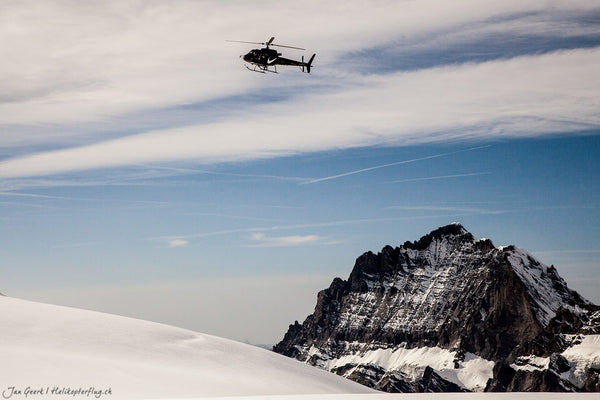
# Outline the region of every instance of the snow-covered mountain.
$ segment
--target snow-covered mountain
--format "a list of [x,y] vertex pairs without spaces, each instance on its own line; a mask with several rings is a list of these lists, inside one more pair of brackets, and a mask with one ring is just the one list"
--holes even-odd
[[390,392],[457,391],[518,391],[529,390],[600,391],[600,309],[569,289],[554,267],[542,264],[525,251],[512,246],[495,247],[489,239],[476,239],[458,223],[437,229],[415,242],[407,242],[396,248],[387,245],[379,254],[368,252],[358,258],[347,281],[336,277],[328,289],[319,292],[315,311],[304,322],[291,325],[283,340],[274,347],[275,351],[330,371],[377,389]]
[[21,399],[42,398],[62,399],[93,398],[128,399],[177,398],[314,394],[367,393],[374,391],[356,383],[257,347],[165,325],[107,314],[44,304],[0,296],[0,394],[5,398]]

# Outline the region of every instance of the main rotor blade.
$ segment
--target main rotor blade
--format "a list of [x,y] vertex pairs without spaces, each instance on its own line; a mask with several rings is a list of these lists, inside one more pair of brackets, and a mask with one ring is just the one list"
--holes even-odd
[[253,42],[247,41],[231,40],[224,40],[227,42],[234,42],[243,43],[256,44],[263,45],[266,43],[262,42]]
[[271,42],[275,39],[274,38],[273,36],[268,42],[255,42],[249,41],[229,40],[224,40],[227,42],[247,43],[252,44],[256,44],[270,46],[274,46],[278,47],[295,49],[300,50],[305,50],[307,49],[297,47],[284,45],[274,44]]
[[296,47],[283,45],[275,44],[270,44],[270,46],[275,46],[279,47],[295,49],[301,50],[305,50],[307,49]]

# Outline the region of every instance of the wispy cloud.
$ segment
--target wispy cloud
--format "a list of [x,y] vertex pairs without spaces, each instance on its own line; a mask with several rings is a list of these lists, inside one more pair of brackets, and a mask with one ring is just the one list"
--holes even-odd
[[[593,32],[594,25],[577,24],[572,15],[584,14],[599,9],[593,1],[570,2],[533,0],[526,2],[481,2],[474,0],[459,0],[449,3],[438,0],[425,0],[418,3],[377,1],[376,5],[367,7],[360,0],[348,0],[343,3],[305,0],[299,3],[282,3],[276,0],[263,1],[261,7],[242,2],[225,5],[220,1],[193,2],[180,0],[162,4],[158,11],[155,3],[147,1],[131,2],[109,0],[93,5],[68,2],[45,2],[32,7],[26,1],[3,5],[4,50],[13,62],[2,66],[0,120],[8,124],[78,123],[131,113],[144,109],[154,109],[227,96],[255,88],[276,87],[282,84],[244,73],[236,62],[237,54],[249,46],[224,45],[223,38],[230,37],[245,40],[265,40],[264,31],[249,29],[246,21],[253,21],[254,26],[268,26],[274,32],[286,32],[285,41],[315,50],[326,65],[345,53],[373,48],[402,37],[421,43],[443,34],[452,40],[441,43],[442,47],[484,35],[517,32],[518,37],[531,32],[546,36],[567,36]],[[327,40],[323,40],[323,30],[315,31],[314,26],[327,26]],[[219,17],[203,19],[201,24],[197,23],[198,15]],[[567,19],[568,29],[560,25]]]
[[424,205],[422,206],[393,206],[387,207],[387,209],[407,211],[416,211],[439,212],[448,212],[465,213],[470,215],[477,214],[500,214],[505,213],[508,211],[500,210],[492,210],[484,208],[467,207],[447,206]]
[[263,233],[253,233],[250,238],[253,241],[258,243],[248,246],[251,247],[291,247],[322,244],[333,244],[339,242],[332,241],[325,237],[317,235],[304,235],[282,236],[274,237],[268,236]]
[[[236,59],[240,51],[247,50],[247,45],[225,45],[222,40],[227,37],[249,40],[265,40],[264,31],[248,28],[247,20],[255,26],[267,26],[274,32],[286,32],[281,40],[316,50],[324,64],[333,63],[340,55],[384,45],[402,38],[415,46],[444,48],[476,38],[511,33],[518,38],[531,33],[545,37],[564,37],[597,33],[597,24],[581,23],[573,16],[587,15],[599,8],[594,1],[572,1],[482,2],[474,0],[457,0],[451,3],[439,0],[424,0],[417,3],[379,1],[368,7],[360,0],[348,0],[343,3],[308,0],[298,2],[263,1],[260,8],[250,3],[238,2],[225,5],[220,1],[195,2],[179,0],[161,4],[160,9],[151,1],[128,2],[108,0],[98,4],[81,4],[77,2],[45,2],[32,7],[26,1],[3,5],[3,49],[13,62],[2,66],[0,120],[10,124],[75,123],[121,115],[145,109],[156,109],[243,93],[252,88],[277,87],[280,83],[243,73]],[[314,31],[313,26],[327,26],[327,30]],[[197,24],[198,15],[219,17],[205,17]],[[340,71],[334,70],[326,73],[334,75]]]
[[[0,162],[0,178],[39,176],[182,160],[199,164],[270,158],[316,151],[378,145],[397,145],[506,137],[526,137],[599,128],[598,107],[600,84],[596,70],[600,60],[600,47],[585,48],[543,53],[504,52],[493,59],[467,58],[451,64],[422,66],[408,72],[395,69],[378,74],[348,73],[338,67],[341,56],[351,54],[358,58],[361,50],[425,43],[431,51],[484,36],[532,33],[543,38],[580,37],[598,39],[600,28],[578,16],[598,15],[600,7],[592,2],[569,2],[532,0],[527,2],[479,2],[474,0],[403,2],[382,2],[376,7],[365,7],[362,1],[350,0],[342,6],[310,0],[271,7],[255,7],[242,3],[230,4],[224,14],[222,2],[172,2],[157,12],[152,2],[107,1],[101,7],[51,2],[33,8],[18,2],[3,8],[6,30],[5,51],[13,61],[0,66],[0,119],[3,131],[0,147],[19,147],[18,156]],[[246,74],[231,53],[239,49],[223,45],[222,38],[255,36],[240,24],[240,18],[289,33],[283,40],[301,44],[318,52],[321,71],[313,76],[287,75],[285,81]],[[248,106],[228,108],[235,100],[255,90],[292,94],[277,102],[255,101]],[[176,109],[201,104],[205,110],[219,104],[212,118],[180,117]],[[138,116],[159,110],[171,113],[170,121],[150,125]],[[325,42],[322,33],[309,28],[321,22],[330,29]],[[195,23],[196,15],[211,15],[211,10],[222,17]],[[71,23],[67,27],[51,22],[63,18]],[[188,37],[206,38],[200,47]],[[449,32],[442,44],[434,38]],[[271,175],[269,179],[303,179]],[[39,151],[51,142],[53,151]],[[24,151],[26,144],[37,150]],[[331,180],[344,175],[321,178]],[[366,172],[370,168],[346,174]]]
[[[405,73],[396,73],[381,77],[359,77],[353,86],[335,93],[322,93],[259,107],[254,115],[234,114],[228,120],[205,124],[149,132],[91,145],[34,154],[0,162],[0,177],[47,175],[100,168],[121,167],[139,163],[191,160],[201,164],[270,158],[309,152],[377,145],[403,145],[447,141],[483,140],[501,137],[529,137],[596,128],[600,127],[597,105],[600,98],[600,79],[595,69],[600,62],[600,48],[524,57]],[[347,174],[365,172],[350,170]]]
[[57,207],[54,207],[45,205],[35,204],[20,202],[14,202],[0,201],[0,205],[10,206],[25,207],[41,209],[57,209]]
[[538,251],[534,251],[535,254],[544,255],[571,255],[575,254],[582,255],[593,255],[600,254],[600,249],[565,249],[561,250],[552,250]]
[[28,193],[10,192],[1,191],[0,196],[15,197],[20,197],[33,198],[42,199],[65,200],[69,200],[73,198],[66,197],[62,196],[46,195],[32,193]]
[[184,247],[188,245],[189,243],[189,241],[181,239],[173,239],[168,242],[170,248]]
[[64,244],[53,245],[52,248],[55,249],[75,248],[82,247],[86,247],[91,246],[95,244],[95,242],[82,242],[78,243],[74,243]]
[[233,219],[257,221],[269,221],[273,222],[274,220],[273,218],[269,218],[257,217],[245,215],[237,215],[217,213],[203,212],[192,212],[188,213],[185,213],[185,215],[193,216],[216,217],[222,219]]
[[45,177],[20,177],[4,179],[0,180],[0,190],[4,193],[12,192],[17,193],[23,190],[77,187],[83,187],[134,186],[161,186],[170,185],[169,181],[163,178],[169,178],[178,174],[174,172],[168,173],[151,169],[141,170],[135,168],[124,170],[104,170],[97,174],[89,173]]
[[588,254],[596,254],[600,253],[600,249],[578,249],[574,250],[566,250],[563,252],[569,253]]
[[277,175],[255,174],[251,174],[233,173],[218,171],[178,167],[172,167],[153,165],[148,165],[140,164],[138,165],[151,170],[162,170],[171,171],[175,173],[188,174],[202,174],[224,176],[245,178],[268,179],[272,180],[293,181],[303,182],[310,178]]
[[[223,230],[180,235],[162,236],[150,238],[150,240],[159,241],[165,241],[169,243],[173,240],[188,240],[219,236],[247,233],[253,234],[257,232],[263,233],[264,232],[313,228],[323,228],[347,225],[362,224],[384,223],[435,218],[452,217],[452,218],[484,213],[493,213],[495,212],[481,209],[461,208],[457,207],[455,208],[449,207],[445,210],[451,213],[432,215],[414,215],[399,217],[390,217],[372,218],[352,219],[311,223],[267,226]],[[443,207],[437,210],[444,211]]]
[[12,192],[0,191],[0,197],[4,196],[9,197],[18,197],[30,199],[45,200],[75,201],[94,202],[102,201],[103,202],[124,203],[128,203],[141,205],[162,206],[168,205],[170,203],[152,200],[141,200],[119,199],[99,198],[79,197],[48,195],[38,194],[34,193]]

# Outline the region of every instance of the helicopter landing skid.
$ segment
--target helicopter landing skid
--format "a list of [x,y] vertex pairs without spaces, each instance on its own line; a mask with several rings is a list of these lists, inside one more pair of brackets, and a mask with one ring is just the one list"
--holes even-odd
[[246,65],[246,68],[251,71],[259,73],[264,73],[269,72],[274,73],[278,73],[275,66],[274,65],[274,70],[271,70],[267,67],[258,66],[254,66],[254,68],[251,68]]

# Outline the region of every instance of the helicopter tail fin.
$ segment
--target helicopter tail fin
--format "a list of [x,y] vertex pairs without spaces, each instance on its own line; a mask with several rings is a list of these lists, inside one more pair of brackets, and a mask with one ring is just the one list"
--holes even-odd
[[307,69],[307,73],[310,73],[311,65],[314,59],[316,54],[313,54],[312,56],[306,65]]

